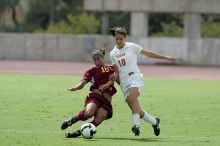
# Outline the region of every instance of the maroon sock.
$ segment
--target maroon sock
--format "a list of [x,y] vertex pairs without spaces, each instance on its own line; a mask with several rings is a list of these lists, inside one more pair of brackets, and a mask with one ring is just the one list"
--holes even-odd
[[94,119],[92,122],[89,123],[91,123],[97,127],[97,126],[101,124],[102,123],[96,123]]
[[85,110],[81,110],[78,114],[74,116],[75,120],[80,121],[84,121],[88,119],[84,116],[84,114]]

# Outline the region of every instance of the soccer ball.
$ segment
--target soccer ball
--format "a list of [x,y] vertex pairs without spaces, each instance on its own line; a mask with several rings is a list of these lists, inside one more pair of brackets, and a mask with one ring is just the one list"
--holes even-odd
[[94,134],[95,136],[96,131],[96,127],[91,123],[86,123],[82,125],[80,130],[83,137],[87,139],[89,139],[93,138]]

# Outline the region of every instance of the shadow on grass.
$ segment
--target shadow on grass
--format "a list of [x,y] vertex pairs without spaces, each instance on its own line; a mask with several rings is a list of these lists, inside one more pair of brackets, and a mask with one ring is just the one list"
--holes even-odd
[[[102,140],[104,139],[109,140],[128,141],[128,140],[140,142],[151,142],[166,143],[192,143],[196,141],[192,140],[172,140],[165,138],[157,137],[159,138],[127,138],[111,137],[95,137],[97,138],[93,138],[97,140]],[[199,141],[202,142],[208,142],[206,141]]]
[[[147,142],[159,142],[160,140],[161,139],[153,138],[126,138],[112,137],[96,137],[91,139],[86,139],[84,140],[92,141],[107,140],[123,141],[127,141],[131,140],[132,141]],[[68,140],[73,139],[85,139],[82,137],[79,137],[75,138],[68,138]]]
[[97,139],[103,140],[101,139],[112,140],[118,140],[122,141],[125,140],[129,140],[143,142],[157,142],[161,140],[157,138],[125,138],[111,137],[97,137],[95,139],[99,140]]
[[[94,137],[96,138],[88,139],[86,140],[90,141],[94,141],[94,142],[102,140],[109,140],[120,141],[124,141],[143,142],[147,143],[148,142],[163,143],[193,143],[196,141],[192,140],[179,140],[173,139],[173,140],[165,138],[157,137],[159,138],[137,138],[139,137],[135,138],[130,138],[114,137]],[[206,143],[210,142],[208,141],[198,141],[203,143],[205,142]],[[81,138],[79,139],[84,139],[83,137],[79,137],[76,139]],[[72,139],[71,137],[70,139]],[[74,137],[73,139],[75,139]]]

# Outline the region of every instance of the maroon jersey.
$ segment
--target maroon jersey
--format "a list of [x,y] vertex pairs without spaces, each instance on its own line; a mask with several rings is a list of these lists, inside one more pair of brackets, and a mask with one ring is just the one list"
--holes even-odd
[[[87,80],[91,82],[92,82],[92,84],[93,88],[98,89],[99,89],[100,86],[108,82],[109,80],[109,76],[114,73],[114,69],[113,66],[103,66],[101,67],[93,67],[88,70],[84,73],[83,80]],[[104,91],[103,92],[103,93],[107,93],[112,96],[117,92],[117,91],[113,85],[111,86],[107,89]]]

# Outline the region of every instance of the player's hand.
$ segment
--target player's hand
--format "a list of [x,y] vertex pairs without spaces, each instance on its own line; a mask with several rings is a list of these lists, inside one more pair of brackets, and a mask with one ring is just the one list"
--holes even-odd
[[166,57],[166,58],[169,62],[173,63],[177,62],[176,61],[175,57],[169,56]]
[[115,81],[119,78],[118,77],[116,74],[111,74],[109,77],[110,80]]
[[99,87],[99,91],[102,92],[108,88],[108,85],[106,84],[104,84]]

